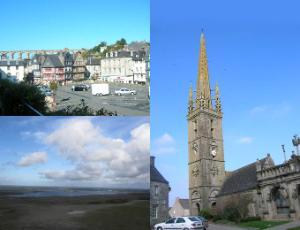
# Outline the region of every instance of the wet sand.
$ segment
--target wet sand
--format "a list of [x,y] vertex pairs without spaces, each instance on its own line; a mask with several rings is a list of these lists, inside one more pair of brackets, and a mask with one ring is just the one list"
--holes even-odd
[[21,197],[11,197],[0,193],[0,230],[84,230],[89,229],[94,230],[118,230],[116,229],[129,230],[149,230],[149,193],[135,193],[133,194],[103,195],[99,196],[65,197],[41,197],[37,198]]

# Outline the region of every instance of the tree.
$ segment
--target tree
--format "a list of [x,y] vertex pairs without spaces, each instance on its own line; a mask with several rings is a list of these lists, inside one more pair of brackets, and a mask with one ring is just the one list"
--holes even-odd
[[27,73],[23,80],[25,81],[23,82],[25,82],[32,85],[34,81],[34,76],[32,72],[28,73]]
[[127,45],[127,41],[123,38],[119,39],[121,40],[116,41],[116,45],[120,46],[124,46]]
[[55,81],[51,81],[50,84],[50,88],[53,92],[53,103],[55,107],[56,105],[56,92],[58,87],[58,83]]
[[24,82],[18,83],[13,82],[6,80],[0,80],[0,115],[38,115],[34,111],[29,108],[29,106],[33,107],[36,110],[43,114],[46,113],[47,109],[48,109],[45,101],[45,97],[36,86],[29,85]]

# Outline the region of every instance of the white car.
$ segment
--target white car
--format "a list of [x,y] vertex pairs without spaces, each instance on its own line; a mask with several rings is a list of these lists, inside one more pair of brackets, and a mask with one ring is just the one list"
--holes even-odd
[[118,90],[115,90],[115,94],[120,96],[123,95],[131,95],[129,94],[133,95],[136,95],[136,91],[134,90],[130,90],[126,88],[122,88]]
[[201,220],[196,217],[192,216],[189,217],[182,217],[172,218],[168,220],[165,222],[154,225],[154,230],[177,229],[184,230],[200,229],[203,230],[204,228]]

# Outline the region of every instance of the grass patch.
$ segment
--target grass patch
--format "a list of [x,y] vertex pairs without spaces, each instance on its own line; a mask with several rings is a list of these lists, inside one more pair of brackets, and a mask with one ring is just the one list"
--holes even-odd
[[297,227],[291,228],[287,229],[289,230],[300,230],[300,226]]
[[260,220],[262,221],[251,221],[240,223],[239,222],[238,226],[245,227],[249,227],[259,229],[264,229],[280,225],[288,223],[290,221],[266,221]]

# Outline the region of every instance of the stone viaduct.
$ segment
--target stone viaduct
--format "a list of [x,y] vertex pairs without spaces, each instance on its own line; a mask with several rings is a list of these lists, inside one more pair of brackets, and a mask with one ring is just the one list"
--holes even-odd
[[17,53],[18,59],[19,60],[23,60],[23,57],[25,53],[25,59],[30,59],[33,55],[38,54],[54,54],[68,52],[72,53],[76,53],[82,51],[82,49],[70,49],[64,48],[66,49],[58,50],[19,50],[1,51],[0,49],[0,61],[3,60],[15,60],[15,56]]

